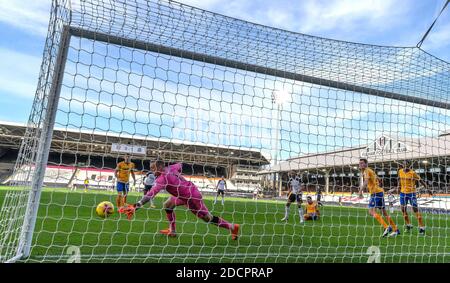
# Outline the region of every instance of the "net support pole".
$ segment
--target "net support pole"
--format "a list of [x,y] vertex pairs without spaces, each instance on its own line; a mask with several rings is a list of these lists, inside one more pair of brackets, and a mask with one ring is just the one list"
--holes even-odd
[[283,196],[282,195],[282,174],[280,171],[278,174],[278,183],[279,197]]
[[[274,161],[274,165],[275,167],[278,163],[279,140],[279,133],[281,129],[281,123],[280,119],[281,113],[281,107],[279,103],[275,102],[277,106],[277,114],[275,132],[275,144]],[[278,186],[277,181],[278,181],[277,177],[280,178],[280,173],[274,173],[274,177],[273,184],[274,190],[278,192],[278,196],[281,197],[281,186]]]
[[61,37],[54,69],[54,73],[48,97],[48,101],[45,115],[43,119],[41,133],[39,139],[39,146],[36,155],[35,171],[31,183],[31,190],[28,199],[28,201],[17,254],[21,254],[23,259],[29,257],[31,250],[32,241],[40,200],[43,183],[46,167],[48,162],[49,152],[52,140],[53,132],[60,94],[63,78],[65,65],[67,57],[71,37],[68,26],[64,26],[61,32]]

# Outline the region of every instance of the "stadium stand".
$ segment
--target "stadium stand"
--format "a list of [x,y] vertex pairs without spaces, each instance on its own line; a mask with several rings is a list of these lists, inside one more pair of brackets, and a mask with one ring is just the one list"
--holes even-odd
[[234,167],[234,173],[230,179],[231,182],[235,188],[236,191],[240,193],[245,195],[252,196],[255,188],[261,190],[262,186],[261,185],[261,176],[256,175],[261,169],[260,167],[244,165],[239,165]]
[[86,178],[89,180],[89,189],[106,189],[111,190],[114,188],[115,184],[114,170],[110,169],[87,168],[79,169],[78,173],[71,184],[67,185],[72,188],[84,187],[84,182]]
[[203,192],[210,193],[215,192],[215,184],[209,178],[202,176],[185,176],[185,178],[193,183]]
[[44,179],[44,185],[46,186],[59,187],[66,187],[72,178],[77,172],[77,171],[76,167],[61,166],[49,165],[46,169]]
[[[49,166],[57,166],[61,164],[66,164],[64,168],[49,167],[49,171],[45,177],[46,186],[83,186],[86,176],[90,180],[89,184],[91,188],[96,189],[109,188],[114,182],[114,169],[116,165],[123,158],[122,154],[111,152],[112,143],[127,144],[141,144],[147,148],[147,154],[143,156],[133,156],[132,160],[136,165],[137,172],[136,181],[136,188],[139,190],[143,189],[143,177],[139,175],[149,169],[150,161],[159,158],[172,162],[183,162],[183,175],[190,179],[207,193],[214,192],[216,182],[212,179],[224,176],[232,192],[241,190],[234,186],[228,177],[236,172],[235,166],[252,166],[256,168],[270,163],[262,153],[254,150],[242,148],[224,147],[199,143],[179,142],[173,140],[153,139],[148,137],[130,136],[122,134],[73,130],[62,128],[55,128],[49,158]],[[27,125],[17,123],[0,121],[0,128],[4,130],[0,132],[0,179],[4,185],[17,178],[11,175],[18,155],[19,146]],[[70,167],[77,172],[71,172],[74,176],[69,176]],[[64,148],[64,154],[60,152]],[[245,160],[240,156],[246,156]]]

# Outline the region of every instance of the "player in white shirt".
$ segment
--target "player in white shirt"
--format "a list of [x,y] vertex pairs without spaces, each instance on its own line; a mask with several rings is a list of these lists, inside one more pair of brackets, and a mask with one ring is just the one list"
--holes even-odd
[[255,188],[253,192],[253,200],[257,200],[258,198],[259,191],[258,188]]
[[214,205],[217,201],[217,198],[220,194],[222,197],[222,205],[224,205],[224,198],[225,192],[227,189],[227,185],[225,180],[223,176],[222,175],[221,181],[220,179],[216,187],[217,193],[215,197]]
[[[144,195],[146,195],[148,191],[152,188],[155,182],[156,177],[152,171],[148,171],[144,178]],[[152,208],[156,208],[156,207],[153,202],[153,198],[150,202],[150,207]]]
[[394,213],[394,209],[395,197],[392,193],[389,192],[388,197],[389,209],[391,214]]
[[297,176],[295,172],[290,172],[289,175],[288,190],[289,188],[288,195],[288,199],[285,208],[285,215],[283,219],[280,221],[288,221],[289,218],[290,206],[292,202],[297,202],[298,209],[300,222],[302,223],[304,222],[303,213],[302,206],[301,208],[302,200],[301,179]]

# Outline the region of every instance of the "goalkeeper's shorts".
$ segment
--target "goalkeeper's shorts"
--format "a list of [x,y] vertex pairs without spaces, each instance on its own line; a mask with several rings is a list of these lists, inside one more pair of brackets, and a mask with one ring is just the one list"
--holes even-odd
[[182,199],[178,197],[172,196],[170,199],[172,203],[176,206],[184,205],[195,215],[200,218],[204,218],[209,212],[209,211],[204,202],[202,198],[195,198],[193,197],[186,200],[187,199]]

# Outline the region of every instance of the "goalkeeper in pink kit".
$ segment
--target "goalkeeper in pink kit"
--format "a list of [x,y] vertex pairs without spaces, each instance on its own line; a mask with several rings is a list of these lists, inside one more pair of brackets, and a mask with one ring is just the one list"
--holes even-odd
[[202,195],[196,186],[191,182],[187,180],[181,175],[182,165],[179,163],[166,167],[163,161],[156,161],[151,164],[151,170],[155,173],[156,179],[154,185],[140,201],[121,210],[119,212],[127,214],[129,220],[134,215],[135,211],[142,207],[146,203],[153,199],[160,191],[164,189],[172,195],[163,205],[170,225],[169,229],[159,231],[171,237],[176,237],[176,225],[174,207],[184,205],[199,218],[203,219],[205,222],[213,224],[231,231],[233,241],[238,238],[239,224],[232,224],[221,218],[211,214],[203,202]]

